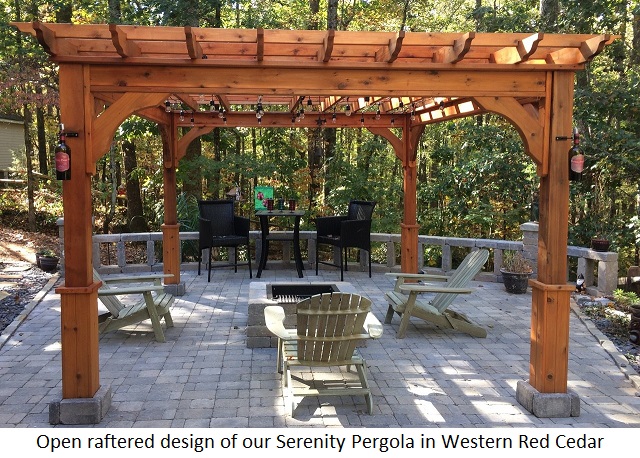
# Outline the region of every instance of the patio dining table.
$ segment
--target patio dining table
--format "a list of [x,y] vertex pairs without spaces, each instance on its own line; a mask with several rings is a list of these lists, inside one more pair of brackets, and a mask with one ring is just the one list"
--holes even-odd
[[[260,220],[261,232],[261,253],[257,276],[257,278],[261,278],[262,270],[266,268],[268,253],[268,245],[270,240],[277,241],[292,241],[296,268],[299,278],[303,278],[303,272],[304,268],[301,255],[299,231],[301,217],[305,214],[305,210],[285,210],[276,209],[272,210],[261,210],[255,211]],[[292,236],[280,234],[274,234],[270,233],[270,220],[275,217],[285,217],[294,219],[294,228]]]

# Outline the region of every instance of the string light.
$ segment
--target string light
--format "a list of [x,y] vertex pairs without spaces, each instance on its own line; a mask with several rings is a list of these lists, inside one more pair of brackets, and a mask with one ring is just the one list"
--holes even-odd
[[259,96],[257,106],[256,112],[256,116],[258,119],[260,121],[264,114],[264,112],[262,102],[262,96]]

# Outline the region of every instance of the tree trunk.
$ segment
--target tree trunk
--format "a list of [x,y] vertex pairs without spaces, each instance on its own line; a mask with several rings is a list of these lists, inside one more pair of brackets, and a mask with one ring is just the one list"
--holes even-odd
[[[337,30],[338,26],[338,8],[339,0],[328,0],[327,7],[327,30]],[[316,1],[311,3],[317,3]],[[318,12],[316,9],[316,15]],[[318,27],[317,23],[315,27]],[[316,5],[317,9],[319,7]]]
[[69,0],[64,1],[60,0],[60,1],[56,2],[57,8],[55,12],[56,23],[72,23],[73,6],[72,2]]
[[136,175],[137,163],[135,143],[128,141],[123,142],[124,162],[124,171],[126,179],[127,211],[127,218],[129,223],[129,227],[132,232],[145,232],[149,229],[144,216],[143,206],[141,196],[139,180]]
[[[47,175],[48,171],[47,140],[46,142],[45,123],[44,108],[39,105],[36,110],[37,144],[38,153],[39,171],[42,175]],[[38,86],[36,89],[36,94],[42,94],[42,88]]]
[[27,173],[27,184],[28,206],[28,230],[34,233],[37,229],[36,226],[34,196],[34,189],[33,162],[32,158],[33,152],[33,147],[29,127],[32,123],[31,114],[28,104],[23,105],[25,130],[24,133]]
[[109,19],[110,23],[117,23],[115,24],[121,23],[121,9],[120,0],[108,0]]
[[557,18],[558,18],[560,9],[558,0],[540,0],[540,17],[541,31],[546,32],[558,32]]
[[636,10],[633,15],[632,30],[633,30],[632,47],[630,54],[630,65],[636,66],[636,65],[640,64],[640,10]]

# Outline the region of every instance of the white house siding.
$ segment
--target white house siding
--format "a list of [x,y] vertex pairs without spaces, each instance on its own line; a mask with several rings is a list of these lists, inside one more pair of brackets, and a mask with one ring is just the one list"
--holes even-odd
[[6,172],[13,169],[13,157],[23,153],[25,147],[24,140],[24,125],[22,121],[3,118],[0,118],[0,175],[6,175]]

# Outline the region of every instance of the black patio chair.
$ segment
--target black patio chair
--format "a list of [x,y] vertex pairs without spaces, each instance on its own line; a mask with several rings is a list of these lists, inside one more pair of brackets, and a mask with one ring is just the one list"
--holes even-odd
[[[236,273],[238,265],[248,265],[250,275],[252,279],[251,257],[249,237],[250,222],[248,218],[239,216],[234,214],[234,200],[209,200],[198,202],[199,210],[199,243],[198,276],[201,272],[202,250],[209,249],[208,272],[208,280],[210,282],[211,268],[234,266]],[[217,247],[235,248],[235,258],[233,263],[218,265],[212,265],[212,249]],[[238,248],[242,246],[247,246],[247,262],[238,264]]]
[[[371,201],[351,200],[349,206],[347,215],[320,217],[316,218],[316,276],[318,272],[318,264],[324,264],[340,268],[342,282],[344,278],[344,271],[348,269],[348,248],[357,248],[368,252],[369,277],[371,277],[371,223],[373,211],[377,202]],[[340,248],[339,264],[319,260],[320,245],[328,245]]]

